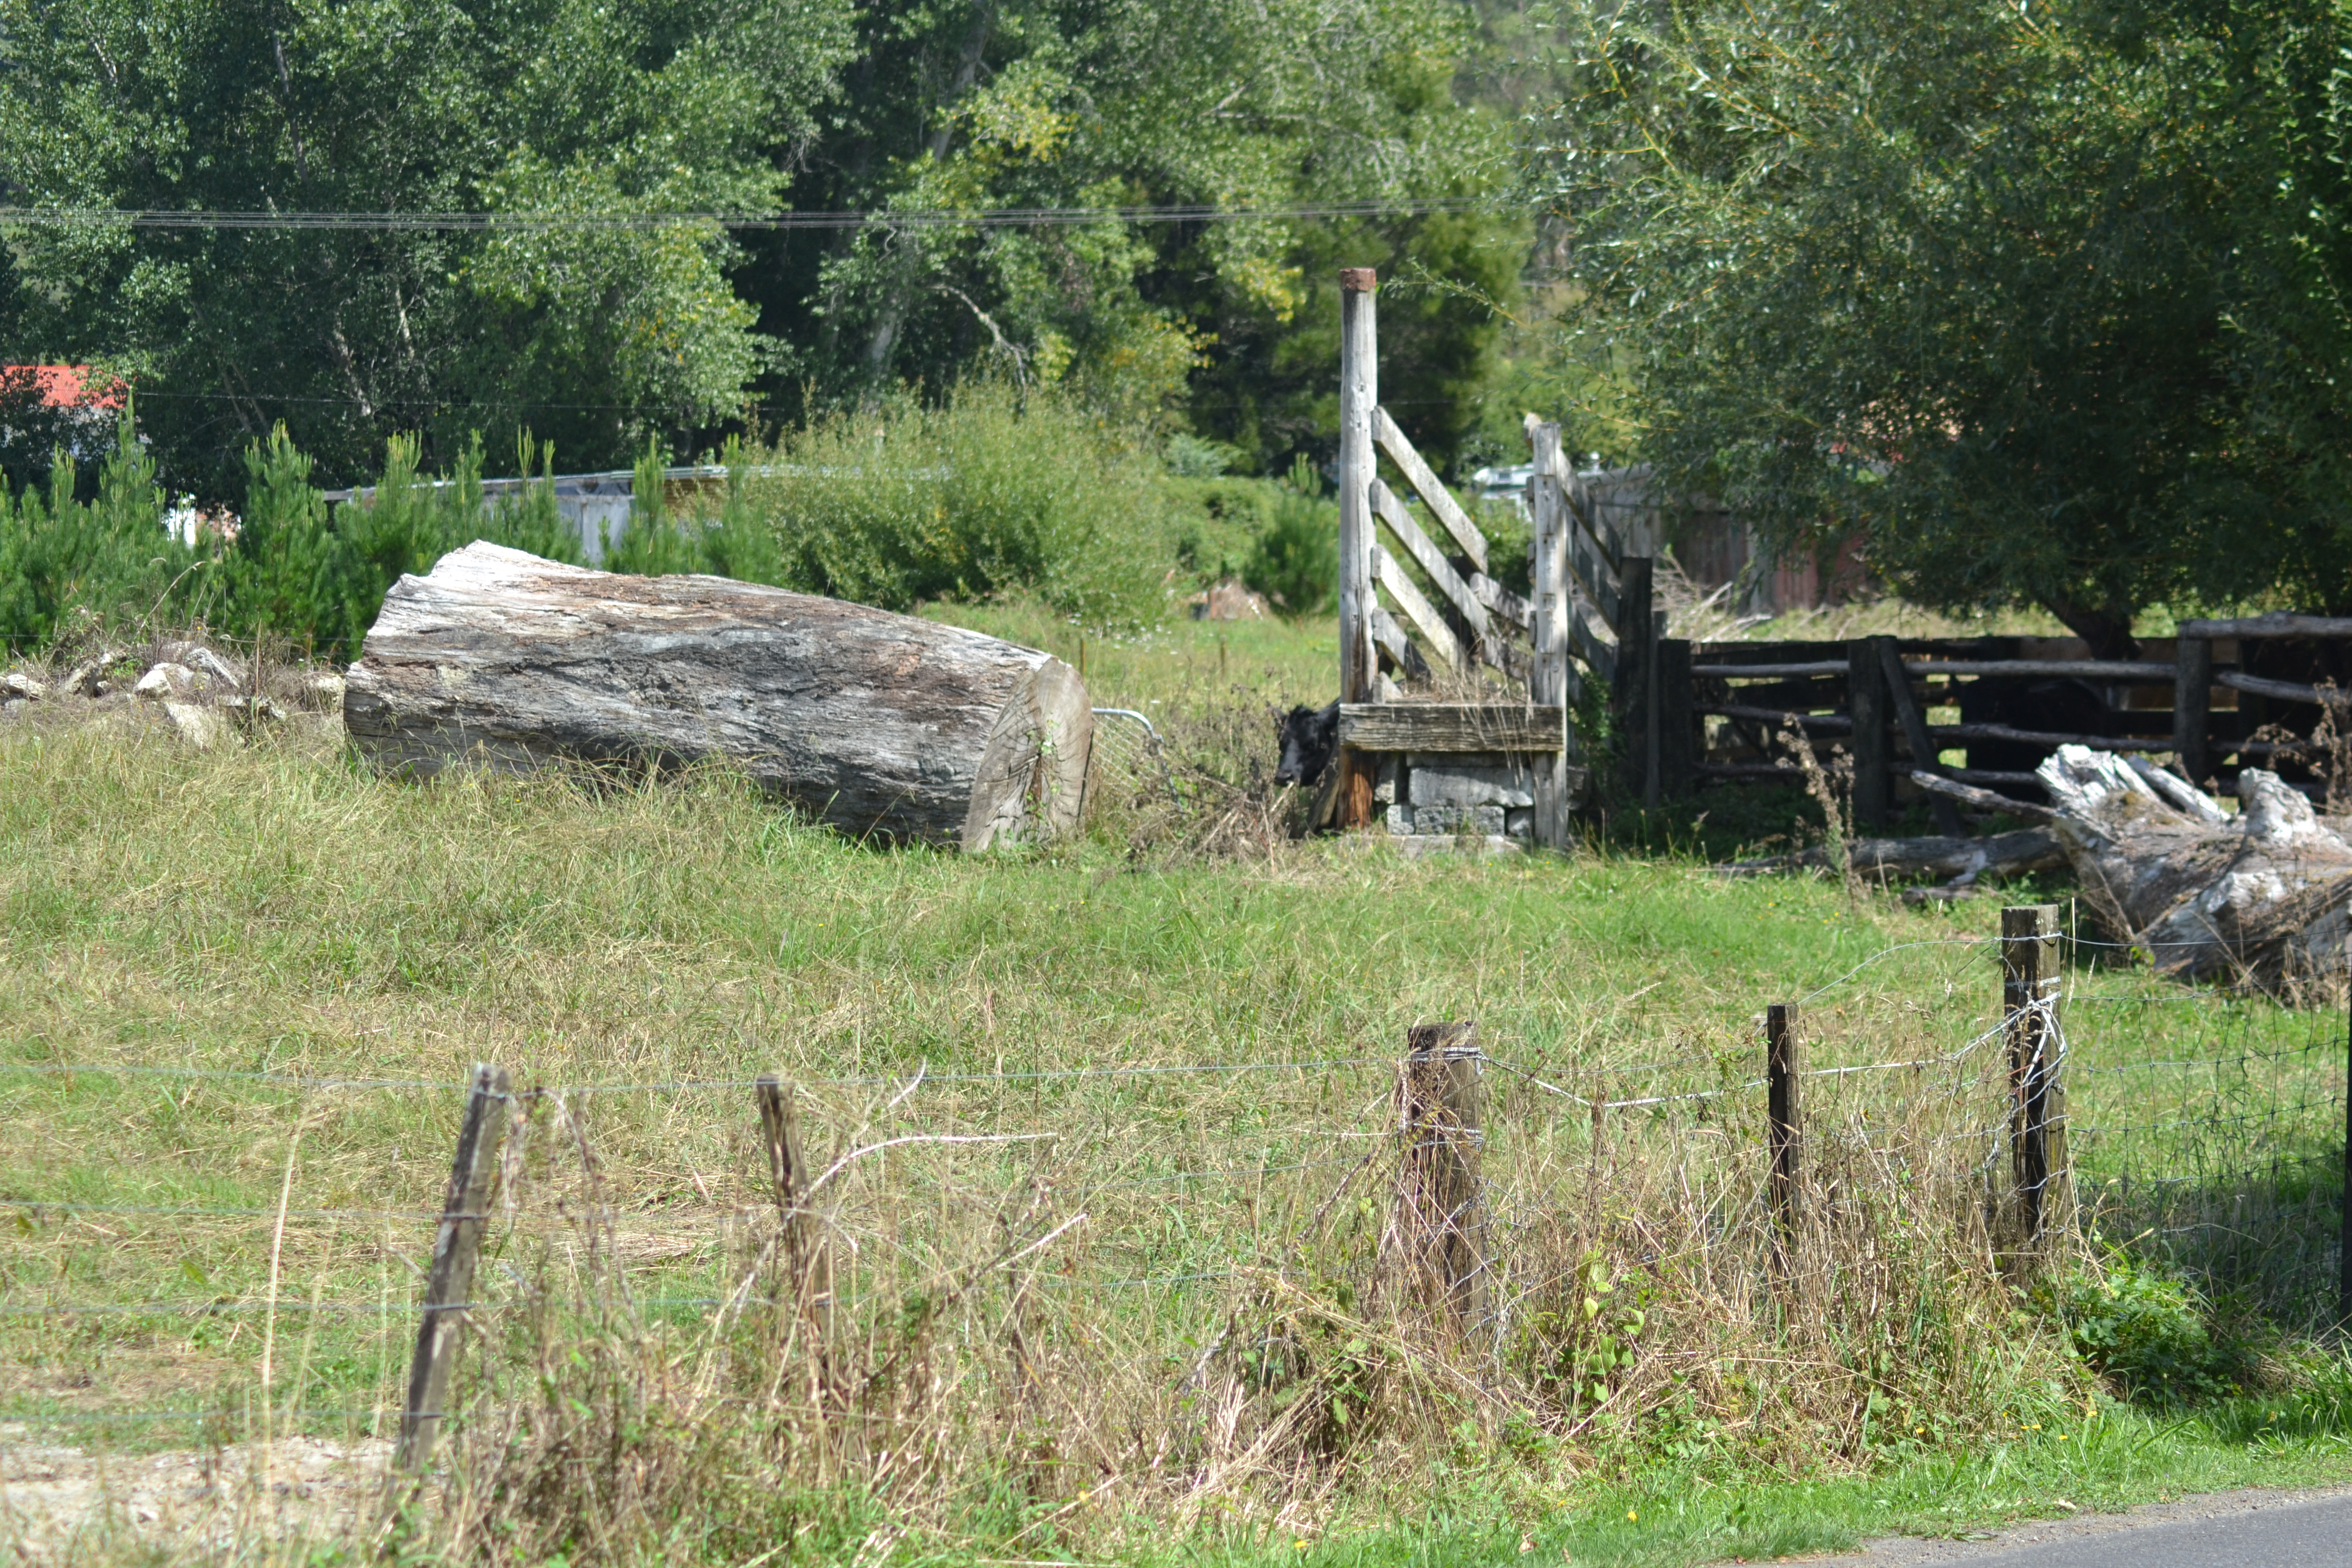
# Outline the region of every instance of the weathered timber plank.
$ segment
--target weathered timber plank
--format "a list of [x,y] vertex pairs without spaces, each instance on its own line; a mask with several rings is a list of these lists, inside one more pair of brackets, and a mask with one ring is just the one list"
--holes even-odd
[[1520,628],[1532,632],[1534,628],[1534,611],[1530,602],[1483,574],[1473,574],[1468,584],[1471,591],[1486,609]]
[[2322,616],[2276,612],[2255,616],[2231,619],[2194,619],[2181,623],[2178,631],[2182,637],[2280,638],[2284,637],[2352,638],[2352,618]]
[[1438,589],[1448,598],[1481,641],[1490,637],[1486,610],[1402,504],[1377,477],[1370,481],[1370,499],[1375,513]]
[[1465,652],[1442,616],[1385,550],[1376,544],[1372,548],[1372,574],[1375,584],[1383,588],[1428,645],[1458,674],[1467,671]]
[[1376,406],[1372,411],[1373,436],[1467,555],[1477,571],[1484,573],[1488,569],[1487,542],[1482,531],[1478,530],[1384,410]]
[[1412,679],[1427,679],[1432,672],[1427,661],[1385,607],[1375,603],[1370,607],[1369,630],[1377,647],[1389,654],[1392,661]]
[[1552,707],[1402,702],[1340,706],[1340,742],[1364,751],[1432,752],[1555,752],[1563,747],[1566,734],[1563,709]]
[[2029,659],[1996,660],[1930,659],[1904,662],[1903,668],[1907,676],[1960,676],[2063,677],[2135,684],[2173,684],[2177,667],[2170,661]]
[[1846,674],[1849,667],[1845,659],[1782,663],[1730,664],[1719,663],[1694,664],[1691,673],[1696,678],[1762,679]]
[[2352,707],[2352,689],[2322,689],[2315,686],[2249,676],[2231,670],[2216,671],[2212,678],[2215,684],[2251,694],[2284,700],[2340,708]]
[[982,849],[999,839],[1047,836],[1076,826],[1092,732],[1090,702],[1076,673],[1051,656],[956,627],[777,588],[703,575],[637,577],[572,568],[479,541],[443,557],[428,576],[404,576],[394,586],[347,679],[343,717],[355,745],[380,771],[426,777],[454,764],[526,772],[565,760],[645,765],[729,758],[760,785],[845,832]]

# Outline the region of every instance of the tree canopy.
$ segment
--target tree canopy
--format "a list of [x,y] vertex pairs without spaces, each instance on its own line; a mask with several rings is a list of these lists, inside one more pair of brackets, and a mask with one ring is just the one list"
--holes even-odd
[[[651,437],[697,450],[730,428],[866,405],[910,385],[935,398],[972,372],[1062,390],[1117,423],[1198,427],[1247,469],[1328,446],[1334,395],[1328,275],[1342,264],[1380,264],[1399,281],[1387,357],[1423,400],[1407,420],[1441,457],[1458,444],[1525,255],[1525,225],[1506,211],[1417,210],[1496,192],[1512,170],[1504,128],[1452,90],[1472,29],[1451,0],[0,0],[0,198],[16,206],[177,212],[478,213],[544,224],[482,229],[132,226],[119,221],[13,224],[0,262],[0,323],[16,356],[95,362],[134,384],[163,482],[226,497],[242,487],[244,449],[281,420],[329,484],[372,474],[394,434],[419,432],[423,461],[447,466],[478,433],[494,454],[528,431],[556,443],[565,468],[622,466]],[[1174,205],[1227,210],[1378,205],[1384,215],[1173,223],[1115,217],[1029,227],[940,220],[1001,209]],[[877,216],[828,228],[751,232],[657,216],[778,212]]]
[[2342,21],[2325,0],[2271,6],[2221,0],[2060,0],[2059,5],[1701,1],[1584,11],[1578,88],[1552,118],[1538,170],[1573,224],[1577,344],[1609,391],[1584,409],[1591,439],[1656,459],[1674,482],[1709,489],[1790,550],[1860,528],[1874,564],[1916,600],[1948,608],[2039,602],[2107,653],[2126,651],[2133,611],[2158,600],[2184,606],[2276,594],[2341,608],[2352,596],[2344,457],[2351,429],[2336,368],[2345,363]]
[[[87,209],[554,215],[615,219],[664,212],[751,213],[772,210],[786,191],[791,148],[806,141],[854,41],[846,0],[0,0],[0,186],[16,205]],[[243,479],[242,451],[282,419],[331,479],[371,472],[394,433],[421,429],[445,462],[474,430],[506,450],[526,425],[573,453],[611,461],[654,431],[690,430],[737,414],[769,351],[728,277],[733,245],[711,224],[493,230],[146,227],[89,222],[14,226],[0,304],[13,353],[98,361],[140,387],[143,424],[171,481],[226,493]]]

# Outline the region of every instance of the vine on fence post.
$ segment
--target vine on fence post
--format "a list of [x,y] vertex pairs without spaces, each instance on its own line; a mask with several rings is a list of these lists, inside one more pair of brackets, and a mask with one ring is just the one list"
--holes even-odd
[[1458,1331],[1474,1331],[1488,1320],[1488,1237],[1482,1184],[1483,1094],[1475,1021],[1412,1026],[1401,1079],[1401,1118],[1406,1145],[1400,1178],[1400,1209],[1407,1268],[1414,1278],[1415,1292],[1432,1306],[1443,1302]]
[[779,1296],[788,1302],[792,1317],[804,1320],[812,1328],[816,1387],[830,1390],[834,1380],[835,1318],[834,1263],[829,1240],[824,1234],[817,1215],[807,1205],[813,1181],[805,1158],[790,1087],[772,1074],[756,1079],[755,1096],[761,1122],[762,1138],[778,1211],[785,1286]]
[[2029,1247],[2039,1242],[2053,1218],[2065,1224],[2071,1193],[2066,1146],[2063,1035],[2058,1012],[2060,965],[2058,906],[2006,906],[2002,911],[2003,1011],[2009,1052],[2011,1106],[2011,1161],[2021,1244]]

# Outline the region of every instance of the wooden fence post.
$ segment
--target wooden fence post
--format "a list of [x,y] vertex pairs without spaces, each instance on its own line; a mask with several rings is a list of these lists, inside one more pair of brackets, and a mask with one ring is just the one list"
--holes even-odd
[[1406,1247],[1425,1294],[1442,1297],[1458,1331],[1469,1331],[1487,1320],[1487,1230],[1482,1186],[1483,1092],[1474,1021],[1412,1026],[1407,1034],[1408,1055],[1402,1074],[1401,1121],[1406,1140],[1402,1178]]
[[1558,756],[1539,760],[1535,778],[1533,837],[1539,846],[1565,849],[1570,839],[1567,766],[1576,748],[1572,721],[1565,714],[1570,700],[1567,506],[1559,424],[1531,420],[1528,429],[1534,450],[1529,494],[1534,530],[1531,582],[1531,637],[1533,655],[1528,684],[1531,705],[1562,707],[1564,718],[1563,746]]
[[2024,1239],[2038,1240],[2053,1215],[2062,1216],[2069,1195],[2062,1032],[2059,1026],[2058,1000],[2061,980],[2057,905],[2008,906],[2002,910],[2001,938],[2005,1031],[2009,1051],[2012,1108],[2011,1161]]
[[1618,638],[1613,702],[1621,743],[1621,787],[1627,797],[1653,804],[1652,752],[1652,721],[1654,706],[1654,676],[1655,628],[1653,609],[1653,558],[1643,556],[1625,558],[1620,576],[1620,613],[1616,628]]
[[831,1247],[815,1215],[808,1207],[814,1177],[805,1162],[790,1086],[772,1075],[763,1075],[755,1081],[755,1096],[782,1232],[784,1275],[793,1298],[793,1310],[811,1323],[822,1383],[831,1384],[835,1325],[835,1280]]
[[[1377,400],[1376,273],[1370,268],[1340,269],[1341,303],[1339,611],[1339,700],[1350,704],[1373,701],[1377,669],[1372,634],[1374,520],[1370,489],[1377,474],[1372,424]],[[1373,775],[1371,759],[1344,746],[1339,756],[1339,826],[1343,829],[1367,826],[1373,818]]]
[[[1910,677],[1902,665],[1895,637],[1880,637],[1871,639],[1877,648],[1888,704],[1903,729],[1913,757],[1912,768],[1941,775],[1946,773],[1910,687]],[[1965,837],[1965,827],[1952,801],[1940,794],[1929,795],[1930,807],[1941,833],[1949,837]]]
[[1889,715],[1876,645],[1866,637],[1847,642],[1849,690],[1848,706],[1853,723],[1853,811],[1856,826],[1883,829],[1891,813]]
[[1688,639],[1661,638],[1656,642],[1654,683],[1656,693],[1654,746],[1658,760],[1659,795],[1663,799],[1680,799],[1693,794],[1696,784],[1698,739],[1692,676],[1692,644]]
[[435,1245],[394,1461],[398,1473],[415,1473],[425,1465],[446,1415],[446,1401],[464,1326],[509,1112],[509,1083],[506,1071],[482,1063],[474,1069]]
[[1797,1007],[1787,1004],[1771,1004],[1766,1013],[1767,1117],[1769,1205],[1777,1228],[1774,1254],[1777,1265],[1786,1268],[1794,1241],[1798,1217],[1799,1174],[1801,1152],[1801,1047],[1796,1031]]
[[2176,643],[2176,687],[2173,742],[2177,762],[2186,780],[2200,787],[2208,775],[2212,648],[2211,638],[2181,636]]

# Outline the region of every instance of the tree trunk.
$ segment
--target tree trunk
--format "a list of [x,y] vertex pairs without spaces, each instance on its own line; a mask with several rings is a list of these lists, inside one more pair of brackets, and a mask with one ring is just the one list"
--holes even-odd
[[2347,903],[2352,905],[2352,847],[2335,826],[2320,821],[2308,800],[2268,772],[2244,768],[2237,782],[2242,810],[2233,816],[2186,782],[2147,764],[2077,746],[2063,746],[2037,770],[2060,816],[2054,826],[2093,907],[2117,935],[2149,952],[2158,968],[2188,978],[2218,978],[2285,990],[2343,969]]
[[426,777],[456,763],[525,772],[559,761],[668,764],[726,757],[771,792],[848,834],[978,849],[1072,829],[1078,820],[1093,723],[1083,681],[1057,658],[981,635],[843,602],[709,576],[635,577],[570,567],[478,541],[441,559],[428,577],[404,576],[391,592],[346,680],[345,723],[357,746],[381,771]]
[[2084,639],[2092,659],[2126,661],[2138,658],[2138,645],[2131,631],[2132,611],[2129,605],[2112,604],[2099,608],[2058,593],[2046,597],[2044,604],[2060,621]]

